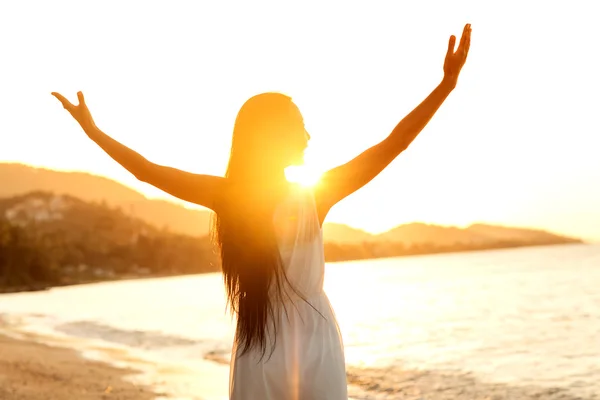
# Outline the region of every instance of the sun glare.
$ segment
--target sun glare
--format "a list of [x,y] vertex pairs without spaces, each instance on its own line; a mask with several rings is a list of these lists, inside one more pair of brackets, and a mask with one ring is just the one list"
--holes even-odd
[[322,174],[305,166],[299,166],[297,167],[290,167],[285,170],[286,177],[289,182],[297,183],[303,186],[307,187],[311,187],[315,185],[319,180]]

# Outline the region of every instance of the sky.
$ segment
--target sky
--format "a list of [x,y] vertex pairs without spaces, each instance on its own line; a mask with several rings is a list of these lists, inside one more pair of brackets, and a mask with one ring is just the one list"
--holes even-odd
[[246,99],[259,92],[278,91],[290,95],[301,110],[312,138],[306,154],[306,167],[320,172],[345,162],[387,137],[395,125],[430,93],[443,78],[442,66],[450,34],[459,36],[465,23],[472,23],[471,50],[457,87],[414,143],[375,180],[336,206],[327,219],[376,233],[410,221],[461,226],[479,222],[545,229],[594,241],[600,240],[600,158],[597,153],[600,133],[600,30],[593,1],[420,1],[326,2],[60,1],[0,2],[0,162],[17,162],[60,170],[85,171],[113,178],[153,198],[176,200],[131,176],[90,141],[50,92],[58,91],[75,102],[77,90],[81,90],[99,128],[152,161],[193,172],[222,175],[225,171],[235,115]]

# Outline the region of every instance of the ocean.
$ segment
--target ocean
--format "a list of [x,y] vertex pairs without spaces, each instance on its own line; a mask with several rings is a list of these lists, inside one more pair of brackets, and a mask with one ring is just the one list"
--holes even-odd
[[[355,399],[410,399],[481,398],[600,399],[600,245],[582,245],[576,244],[334,263],[327,264],[325,286],[341,327],[345,345],[351,396]],[[234,326],[225,309],[225,297],[220,273],[189,276],[110,282],[59,288],[41,292],[0,295],[0,333],[76,349],[86,357],[140,370],[141,374],[130,377],[132,381],[152,385],[167,398],[198,400],[228,399],[228,364]]]

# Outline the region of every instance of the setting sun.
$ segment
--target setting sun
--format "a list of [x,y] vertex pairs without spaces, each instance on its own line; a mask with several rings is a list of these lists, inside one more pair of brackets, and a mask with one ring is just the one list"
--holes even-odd
[[322,174],[319,172],[309,167],[305,166],[293,166],[295,167],[290,167],[285,170],[286,177],[288,181],[299,184],[306,187],[311,187],[317,184]]
[[284,2],[135,1],[105,2],[59,0],[30,2],[0,1],[0,91],[0,399],[69,400],[73,398],[266,400],[326,398],[330,400],[389,399],[600,400],[600,184],[600,141],[598,25],[593,1],[568,2],[482,1]]
[[[144,5],[148,18],[138,20],[139,6],[93,8],[97,19],[78,20],[55,4],[42,6],[34,16],[16,2],[4,15],[25,16],[27,23],[0,23],[2,36],[18,38],[7,45],[2,86],[4,95],[0,105],[6,111],[0,120],[0,130],[11,136],[0,145],[0,160],[66,171],[85,171],[119,181],[146,196],[197,208],[138,180],[98,149],[62,111],[50,93],[56,89],[75,102],[78,89],[83,91],[99,128],[153,162],[195,173],[221,176],[225,171],[230,153],[233,122],[242,104],[255,94],[273,90],[291,96],[301,111],[311,137],[305,167],[289,168],[288,179],[308,187],[317,183],[319,173],[306,171],[307,166],[322,172],[342,164],[384,139],[395,125],[422,100],[440,78],[449,33],[458,33],[466,19],[479,29],[460,85],[410,148],[373,181],[332,209],[327,220],[378,233],[414,221],[464,227],[477,221],[550,230],[592,240],[600,240],[599,192],[592,183],[600,179],[596,150],[598,123],[588,101],[577,105],[572,99],[593,98],[598,89],[598,62],[592,49],[599,32],[592,13],[556,4],[545,6],[544,13],[569,17],[568,38],[556,29],[552,18],[536,21],[536,36],[526,36],[505,26],[526,26],[540,11],[536,5],[495,8],[469,2],[439,3],[435,19],[427,6],[390,3],[377,6],[354,5],[304,6],[284,11],[254,4],[232,8],[216,3],[199,14],[189,5],[179,9],[160,5]],[[517,65],[498,58],[498,49],[509,50],[524,62]],[[552,43],[569,43],[567,56],[557,58]],[[74,30],[80,32],[72,41],[61,41]],[[356,21],[361,21],[370,29],[356,30]],[[156,30],[156,21],[166,24],[166,31]],[[555,81],[562,73],[570,77],[568,81]],[[339,36],[330,30],[334,19]],[[31,33],[38,30],[46,33],[42,38]],[[239,59],[257,60],[251,63],[237,63]],[[50,64],[39,62],[46,59],[59,60]],[[26,101],[28,108],[13,107]],[[562,132],[569,130],[568,145]],[[135,42],[139,51],[130,51]],[[112,21],[108,32],[105,21]],[[245,35],[230,35],[234,30]]]

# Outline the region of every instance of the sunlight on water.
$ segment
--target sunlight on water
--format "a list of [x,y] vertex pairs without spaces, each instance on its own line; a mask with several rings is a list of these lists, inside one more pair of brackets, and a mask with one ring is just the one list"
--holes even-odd
[[[600,283],[600,252],[598,247],[573,247],[569,249],[557,247],[537,250],[525,249],[502,252],[431,256],[419,258],[392,259],[370,262],[367,277],[363,263],[330,266],[327,277],[327,288],[344,333],[348,363],[353,365],[376,366],[398,365],[425,369],[442,368],[473,371],[490,380],[563,384],[575,379],[597,385],[600,379],[600,293],[597,288]],[[573,257],[564,256],[571,250]]]
[[[485,381],[561,387],[580,394],[600,392],[600,262],[600,247],[576,245],[461,254],[410,257],[328,265],[325,285],[343,332],[348,367],[363,368],[392,388],[394,380],[384,380],[383,368],[467,371]],[[144,381],[165,384],[183,398],[226,398],[228,381],[228,361],[234,326],[225,311],[224,291],[220,274],[117,282],[57,289],[47,292],[14,294],[0,297],[0,320],[21,331],[32,332],[55,344],[78,348],[89,356],[122,365],[132,365],[146,372]]]

